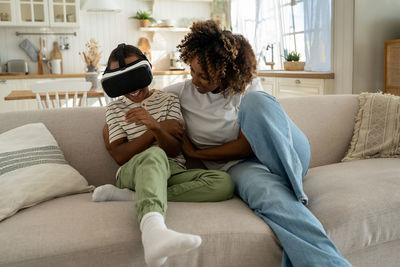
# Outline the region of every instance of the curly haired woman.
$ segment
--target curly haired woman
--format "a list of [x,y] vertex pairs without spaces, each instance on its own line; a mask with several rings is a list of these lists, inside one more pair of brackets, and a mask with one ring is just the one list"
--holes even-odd
[[190,31],[178,47],[181,53],[181,59],[190,66],[192,79],[178,84],[172,85],[164,89],[177,95],[180,99],[182,112],[186,123],[186,131],[188,138],[184,139],[183,149],[186,155],[193,158],[201,159],[208,168],[228,171],[235,183],[239,195],[272,229],[281,242],[283,249],[282,266],[351,266],[343,257],[326,234],[320,222],[306,207],[307,199],[302,187],[302,180],[307,171],[310,158],[310,146],[307,138],[289,118],[274,97],[262,91],[261,85],[256,78],[256,60],[250,44],[243,36],[224,31],[213,21],[201,21],[193,24]]

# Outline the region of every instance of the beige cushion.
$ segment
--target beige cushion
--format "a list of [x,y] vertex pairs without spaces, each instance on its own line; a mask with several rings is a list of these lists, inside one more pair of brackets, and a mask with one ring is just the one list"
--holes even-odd
[[52,135],[42,123],[34,123],[25,125],[8,131],[0,135],[0,221],[14,214],[20,209],[30,207],[40,202],[56,197],[76,193],[87,192],[92,189],[84,178],[73,168],[67,162]]
[[370,158],[387,157],[400,157],[400,97],[386,94],[372,93],[362,93],[359,98],[360,102],[360,108],[354,129],[354,133],[349,150],[343,160],[345,161]]
[[[329,235],[344,255],[350,254],[366,248],[400,240],[400,159],[393,158],[377,159],[372,159],[353,161],[312,168],[304,179],[304,188],[309,198],[309,208],[321,222]],[[400,257],[398,253],[397,258],[400,263]]]

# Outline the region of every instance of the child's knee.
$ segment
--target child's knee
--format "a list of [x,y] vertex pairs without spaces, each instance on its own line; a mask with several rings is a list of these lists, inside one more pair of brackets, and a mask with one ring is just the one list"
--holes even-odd
[[234,188],[235,186],[233,181],[231,177],[228,173],[221,171],[215,171],[215,176],[219,177],[218,178],[217,181],[215,185],[217,194],[218,194],[218,201],[226,200],[232,198],[232,197],[234,193]]

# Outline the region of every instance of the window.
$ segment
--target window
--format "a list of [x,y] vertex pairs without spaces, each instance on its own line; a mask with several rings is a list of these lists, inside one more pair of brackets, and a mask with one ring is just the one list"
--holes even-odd
[[282,43],[284,54],[286,49],[287,53],[294,51],[298,52],[301,56],[300,60],[305,61],[304,35],[304,5],[303,0],[294,1],[290,0],[280,1],[280,8],[282,28]]
[[240,33],[244,35],[249,41],[253,48],[257,58],[259,69],[283,69],[283,58],[285,51],[289,52],[294,51],[298,52],[301,56],[300,61],[306,61],[306,69],[313,71],[329,71],[331,66],[330,60],[331,54],[330,48],[331,38],[331,0],[245,0],[231,0],[231,19],[233,32]]

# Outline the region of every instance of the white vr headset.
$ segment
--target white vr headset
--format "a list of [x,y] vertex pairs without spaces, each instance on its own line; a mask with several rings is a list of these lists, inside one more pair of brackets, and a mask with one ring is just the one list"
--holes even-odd
[[146,87],[150,85],[152,81],[153,77],[150,63],[144,55],[141,55],[139,59],[129,64],[125,64],[125,57],[123,51],[125,44],[119,44],[117,50],[117,56],[119,63],[119,68],[111,70],[107,68],[104,72],[101,82],[103,88],[106,93],[109,97],[116,97],[127,94]]

